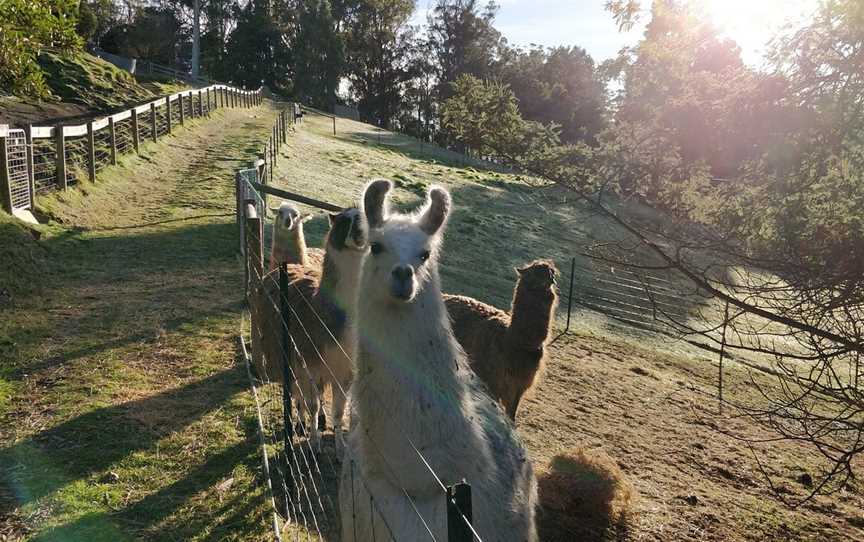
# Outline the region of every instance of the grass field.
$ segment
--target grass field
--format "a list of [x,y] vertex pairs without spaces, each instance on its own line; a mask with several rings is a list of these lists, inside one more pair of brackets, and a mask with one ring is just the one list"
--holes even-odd
[[49,225],[38,227],[39,241],[17,230],[14,251],[31,259],[3,260],[1,277],[12,289],[0,315],[0,348],[4,362],[0,376],[0,539],[71,540],[251,540],[264,538],[267,526],[258,475],[260,463],[246,376],[235,362],[236,334],[242,295],[235,250],[233,172],[254,156],[273,121],[273,111],[266,107],[249,110],[224,110],[143,150],[141,158],[126,157],[122,165],[108,169],[96,184],[40,201],[42,211],[55,217]]
[[[236,363],[236,336],[241,305],[241,268],[235,257],[233,171],[248,164],[267,135],[274,115],[269,105],[251,110],[220,111],[216,118],[180,132],[106,172],[97,184],[42,201],[53,222],[36,230],[39,239],[4,218],[0,226],[0,273],[8,294],[0,299],[0,536],[0,540],[255,540],[268,538],[269,518],[262,487],[254,414],[244,369]],[[721,428],[759,434],[743,420],[718,417],[712,395],[717,367],[685,347],[615,326],[587,313],[577,313],[573,332],[553,342],[545,378],[520,412],[519,430],[539,471],[556,454],[577,447],[603,450],[617,462],[638,493],[635,519],[623,528],[612,527],[575,540],[864,540],[860,485],[790,511],[769,493],[746,446],[721,434]],[[515,277],[512,267],[538,257],[553,258],[562,268],[585,240],[614,236],[616,232],[558,190],[528,190],[516,175],[465,167],[456,155],[340,118],[334,138],[330,120],[309,114],[283,150],[276,176],[278,186],[341,205],[351,204],[369,177],[387,177],[397,182],[396,202],[403,206],[417,203],[428,184],[443,184],[452,191],[456,209],[446,234],[442,265],[445,289],[507,307]],[[790,496],[805,494],[798,477],[817,468],[801,446],[779,443],[754,450]],[[753,393],[743,368],[732,365],[727,371],[727,393],[746,399]],[[310,245],[319,245],[327,221],[323,215],[308,223]]]

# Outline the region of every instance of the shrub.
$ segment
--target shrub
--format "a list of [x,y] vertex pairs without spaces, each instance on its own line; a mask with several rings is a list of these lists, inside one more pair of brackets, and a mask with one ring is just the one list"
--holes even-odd
[[40,50],[45,47],[58,48],[66,51],[80,49],[82,40],[75,32],[78,3],[73,0],[4,0],[0,5],[0,89],[18,95],[39,98],[48,98],[51,94],[37,60]]

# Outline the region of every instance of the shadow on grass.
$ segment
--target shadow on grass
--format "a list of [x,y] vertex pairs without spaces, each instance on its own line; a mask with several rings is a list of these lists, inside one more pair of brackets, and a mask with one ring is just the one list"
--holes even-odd
[[[186,517],[181,521],[170,518],[180,503],[184,503],[229,477],[237,466],[243,464],[250,470],[258,469],[260,459],[255,426],[250,418],[244,426],[246,437],[243,441],[221,450],[187,472],[185,477],[153,493],[114,512],[89,513],[74,521],[45,531],[36,540],[78,541],[119,540],[131,539],[127,532],[148,531],[147,538],[186,539],[196,536],[203,540],[221,540],[230,532],[235,533],[254,532],[265,521],[257,501],[237,492],[228,492],[224,498],[220,495],[211,495],[207,503],[209,514]],[[203,388],[197,386],[184,390],[180,394],[206,391],[207,386],[219,386],[215,380]],[[225,399],[218,393],[216,398]],[[184,420],[191,422],[185,415]],[[229,387],[221,386],[227,391]]]
[[232,368],[180,387],[137,400],[93,410],[38,433],[12,446],[0,450],[0,461],[5,467],[3,474],[7,487],[12,487],[20,505],[34,501],[75,480],[83,479],[102,471],[136,451],[150,448],[160,439],[185,428],[221,406],[232,396],[244,390],[246,382],[239,370]]
[[237,312],[242,302],[242,276],[234,254],[236,231],[235,223],[227,221],[219,223],[197,224],[177,223],[178,227],[147,231],[148,226],[169,224],[173,221],[143,224],[118,231],[76,231],[48,240],[45,245],[58,271],[28,310],[42,313],[47,325],[33,332],[26,329],[29,322],[10,326],[10,332],[19,352],[33,352],[44,341],[65,340],[58,353],[46,357],[19,359],[9,377],[16,378],[68,363],[79,358],[138,343],[149,343],[168,331],[196,333],[195,324],[217,316]]

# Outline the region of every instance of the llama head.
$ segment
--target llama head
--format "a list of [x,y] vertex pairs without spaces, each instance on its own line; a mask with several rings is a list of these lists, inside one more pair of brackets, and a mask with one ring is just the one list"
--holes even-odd
[[312,217],[312,214],[302,214],[291,204],[287,202],[283,202],[279,207],[269,209],[275,214],[274,223],[277,230],[289,231],[293,230]]
[[516,269],[519,279],[519,285],[532,291],[545,291],[552,290],[556,283],[558,271],[553,262],[546,260],[536,260]]
[[373,300],[379,300],[398,305],[410,303],[428,287],[438,288],[436,256],[451,205],[450,194],[442,187],[432,187],[428,190],[426,204],[412,214],[390,214],[387,203],[388,194],[392,188],[392,182],[385,180],[376,180],[367,185],[363,199],[363,210],[369,224],[369,244],[371,253],[364,262],[363,275],[364,287]]
[[339,213],[329,215],[330,229],[327,239],[328,250],[344,251],[342,250],[364,251],[368,245],[367,240],[368,236],[366,222],[363,215],[359,209],[355,207],[351,207],[346,209]]

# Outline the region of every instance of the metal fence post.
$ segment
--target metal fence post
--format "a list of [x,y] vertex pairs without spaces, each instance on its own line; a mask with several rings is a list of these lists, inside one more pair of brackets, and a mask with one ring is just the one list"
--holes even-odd
[[134,107],[131,111],[132,141],[135,153],[138,154],[140,145],[139,128],[139,124],[137,111]]
[[568,332],[570,328],[572,308],[573,291],[575,274],[575,267],[576,259],[574,256],[571,261],[571,268],[569,289],[568,298],[567,318],[564,333]]
[[0,203],[5,211],[12,214],[12,199],[11,186],[8,163],[7,141],[8,131],[8,126],[4,125],[0,127]]
[[335,114],[332,118],[333,130],[333,135],[335,136],[337,135],[336,128],[336,119]]
[[171,106],[170,100],[170,96],[166,96],[165,102],[166,104],[166,119],[167,133],[171,135],[172,129]]
[[96,175],[95,138],[92,121],[87,123],[87,152],[88,174],[89,179],[91,182],[95,182]]
[[58,187],[65,191],[68,187],[66,171],[65,148],[65,138],[62,124],[58,124],[55,128],[55,157],[56,175]]
[[108,118],[109,124],[108,126],[110,138],[110,162],[113,166],[117,164],[117,152],[116,133],[116,129],[115,122],[113,116]]
[[[294,432],[292,417],[291,384],[291,368],[294,364],[293,355],[293,346],[290,335],[290,308],[287,295],[288,283],[287,264],[283,262],[279,266],[280,311],[282,318],[282,327],[281,338],[283,385],[283,407],[284,445],[286,450],[291,446],[291,442]],[[313,419],[310,423],[317,423]]]
[[151,125],[151,137],[152,141],[156,142],[158,137],[157,134],[156,106],[154,102],[152,102],[150,103]]
[[472,515],[471,492],[470,485],[463,480],[463,481],[447,488],[446,496],[447,500],[447,525],[448,533],[447,542],[472,542],[474,538],[470,524],[473,520]]
[[33,148],[32,125],[28,123],[25,127],[26,149],[26,155],[28,174],[28,187],[30,198],[31,208],[35,208],[35,178],[34,163]]

